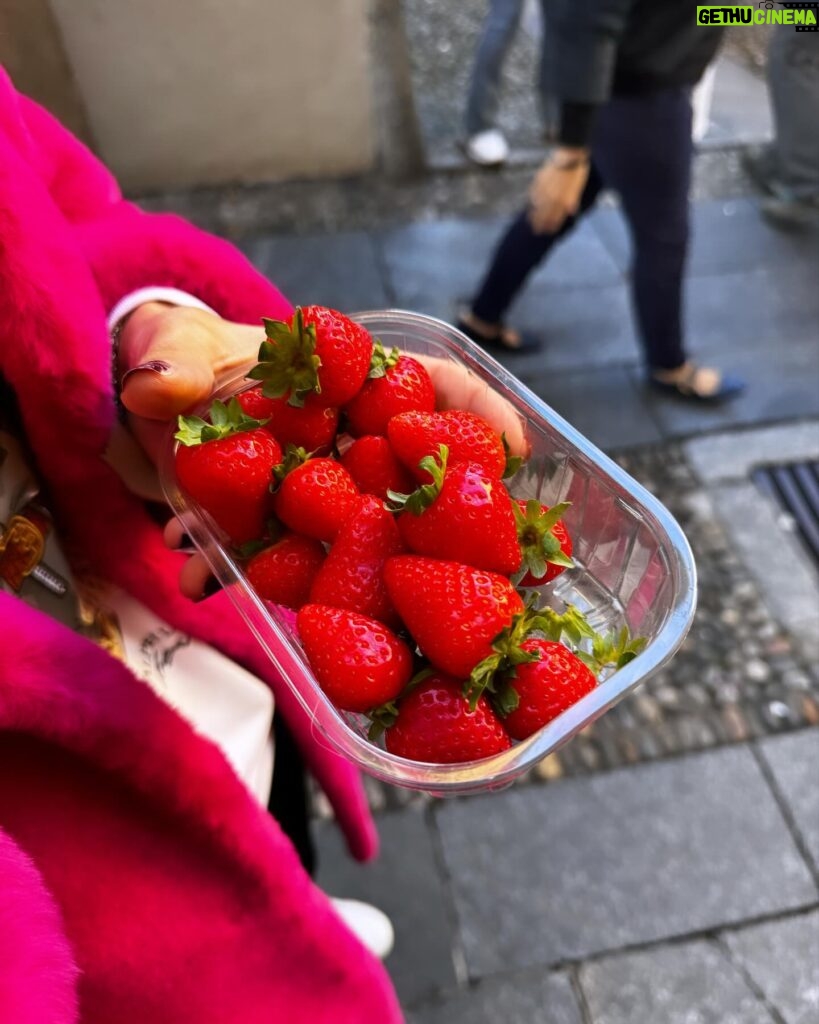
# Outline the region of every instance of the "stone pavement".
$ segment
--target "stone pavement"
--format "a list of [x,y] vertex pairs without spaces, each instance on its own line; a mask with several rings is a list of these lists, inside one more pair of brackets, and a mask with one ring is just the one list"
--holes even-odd
[[[330,824],[319,825],[320,881],[333,894],[358,896],[384,907],[396,925],[397,945],[387,964],[411,1024],[803,1024],[819,1020],[819,578],[785,517],[750,479],[756,464],[819,457],[819,236],[778,233],[759,218],[752,197],[738,196],[699,201],[694,208],[695,238],[688,291],[688,329],[694,353],[747,376],[748,393],[724,409],[700,410],[646,391],[629,316],[627,240],[616,208],[603,207],[536,273],[512,315],[514,322],[544,333],[548,344],[540,356],[508,357],[510,369],[667,503],[690,537],[700,572],[700,610],[688,640],[671,665],[519,784],[492,795],[439,802],[378,785],[370,787],[384,847],[381,859],[367,868],[349,863]],[[473,289],[503,222],[494,216],[423,221],[333,234],[247,238],[243,248],[296,302],[325,302],[348,310],[399,306],[451,319],[457,298]]]

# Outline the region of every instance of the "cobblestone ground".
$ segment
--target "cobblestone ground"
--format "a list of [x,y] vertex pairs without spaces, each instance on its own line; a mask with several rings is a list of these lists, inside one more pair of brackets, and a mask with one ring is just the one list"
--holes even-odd
[[[698,568],[699,603],[693,626],[681,650],[669,665],[560,751],[545,759],[515,785],[530,785],[719,746],[819,724],[819,667],[803,663],[790,636],[766,607],[755,582],[716,517],[708,495],[693,474],[679,445],[673,444],[633,450],[615,460],[667,506],[687,534]],[[374,811],[427,802],[427,796],[366,779]]]

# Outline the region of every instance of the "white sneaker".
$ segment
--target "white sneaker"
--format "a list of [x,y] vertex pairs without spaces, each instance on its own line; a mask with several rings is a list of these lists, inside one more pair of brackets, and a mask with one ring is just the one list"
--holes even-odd
[[509,153],[509,146],[502,132],[497,129],[489,129],[472,136],[466,140],[465,149],[468,159],[481,166],[496,166],[502,164],[507,160]]
[[333,898],[331,896],[330,900],[335,910],[347,926],[370,952],[380,959],[385,959],[393,949],[394,941],[394,931],[390,920],[387,915],[374,906],[358,900]]

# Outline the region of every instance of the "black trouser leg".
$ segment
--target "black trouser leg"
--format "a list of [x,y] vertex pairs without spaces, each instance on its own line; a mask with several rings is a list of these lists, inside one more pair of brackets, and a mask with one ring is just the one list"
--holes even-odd
[[297,746],[281,715],[277,713],[273,715],[273,724],[275,751],[274,771],[268,809],[293,844],[303,865],[309,874],[314,875],[316,863],[316,854],[310,830],[309,798],[305,768]]
[[580,208],[577,215],[567,219],[558,232],[551,234],[536,234],[529,223],[528,210],[522,211],[511,224],[498,245],[487,273],[471,305],[471,309],[475,316],[488,323],[495,324],[502,322],[506,311],[524,284],[529,274],[545,257],[557,241],[569,234],[581,216],[593,206],[602,187],[602,180],[594,164],[581,200]]
[[595,132],[593,155],[607,186],[619,193],[633,240],[632,301],[640,339],[649,369],[674,369],[686,361],[683,336],[683,286],[689,236],[689,191],[693,148],[691,138],[691,107],[689,91],[680,88],[647,95],[614,98],[601,110]]

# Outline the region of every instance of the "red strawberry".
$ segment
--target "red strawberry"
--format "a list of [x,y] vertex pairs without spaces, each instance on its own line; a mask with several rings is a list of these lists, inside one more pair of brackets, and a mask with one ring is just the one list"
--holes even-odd
[[523,610],[523,602],[508,579],[498,574],[449,561],[441,561],[419,556],[397,556],[386,561],[385,576],[387,590],[399,614],[422,651],[434,666],[457,678],[466,679],[478,663],[493,653],[492,640],[511,624],[513,617]]
[[386,559],[404,550],[394,518],[385,508],[380,500],[372,496],[365,496],[361,501],[357,510],[340,530],[325,562],[315,579],[310,594],[311,603],[348,609],[389,624],[397,624],[397,615],[388,596],[383,576]]
[[325,552],[321,543],[316,540],[293,533],[287,533],[271,546],[253,556],[246,567],[246,577],[261,598],[296,610],[307,602],[312,584],[325,559]]
[[309,394],[302,407],[290,405],[285,398],[274,399],[263,396],[261,385],[242,392],[236,397],[247,414],[256,418],[267,420],[266,427],[283,447],[289,444],[303,448],[312,453],[323,453],[330,450],[337,431],[339,415],[337,409],[323,405],[319,396]]
[[285,398],[293,405],[302,405],[309,394],[318,394],[325,406],[340,406],[351,400],[360,389],[369,370],[373,344],[368,331],[339,312],[320,306],[297,307],[289,322],[264,319],[267,338],[260,346],[258,365],[251,370],[248,377],[263,381],[263,393],[270,398]]
[[406,685],[412,674],[413,657],[410,649],[383,624],[354,612],[310,603],[298,611],[297,624],[302,643],[314,674],[322,689],[335,706],[342,710],[362,713],[395,699]]
[[451,466],[466,462],[480,465],[488,477],[501,480],[506,468],[506,455],[502,439],[485,420],[473,413],[455,410],[431,413],[417,412],[402,413],[389,421],[388,438],[396,455],[421,482],[429,481],[429,474],[419,467],[421,460],[428,456],[437,454],[442,444],[449,448],[449,462]]
[[179,442],[175,462],[178,481],[183,490],[204,508],[235,545],[240,545],[263,537],[271,510],[272,469],[281,461],[283,451],[269,432],[261,427],[259,421],[244,414],[238,402],[233,398],[227,405],[217,400],[212,403],[209,422],[199,417],[179,417],[179,429],[175,437]]
[[572,540],[560,517],[571,507],[568,501],[549,508],[535,499],[525,500],[517,498],[514,510],[517,526],[517,533],[526,572],[518,586],[534,587],[550,582],[572,565]]
[[585,664],[563,644],[550,640],[534,638],[520,644],[522,651],[538,654],[538,660],[516,666],[513,675],[499,692],[499,706],[513,708],[502,715],[503,725],[513,738],[523,740],[543,727],[594,689],[597,684],[595,676]]
[[500,753],[511,746],[510,739],[486,698],[481,695],[473,711],[463,693],[463,684],[443,674],[434,674],[409,692],[398,704],[398,711],[394,724],[387,728],[385,735],[386,750],[395,755],[416,761],[441,764],[474,761]]
[[510,575],[521,567],[521,555],[512,500],[502,481],[487,477],[480,466],[469,463],[460,463],[451,468],[447,467],[448,449],[442,444],[438,458],[430,456],[420,463],[434,480],[408,495],[389,494],[393,507],[402,512],[398,520],[401,536],[409,549],[416,553],[460,562],[476,567]]
[[435,393],[431,378],[421,363],[409,356],[400,354],[398,348],[393,348],[390,354],[386,354],[380,342],[376,341],[368,377],[360,391],[345,408],[349,433],[356,437],[369,434],[376,435],[386,435],[388,422],[393,416],[410,411],[432,412],[435,408]]
[[412,490],[415,482],[409,472],[396,458],[385,437],[373,436],[364,436],[355,441],[341,457],[341,462],[348,471],[362,493],[372,494],[386,501],[388,491],[405,492]]
[[273,509],[280,520],[295,532],[327,542],[333,541],[341,528],[355,510],[359,502],[360,495],[350,475],[340,463],[330,458],[310,458],[304,450],[289,446],[284,462],[275,469],[274,476],[280,483],[273,496]]

